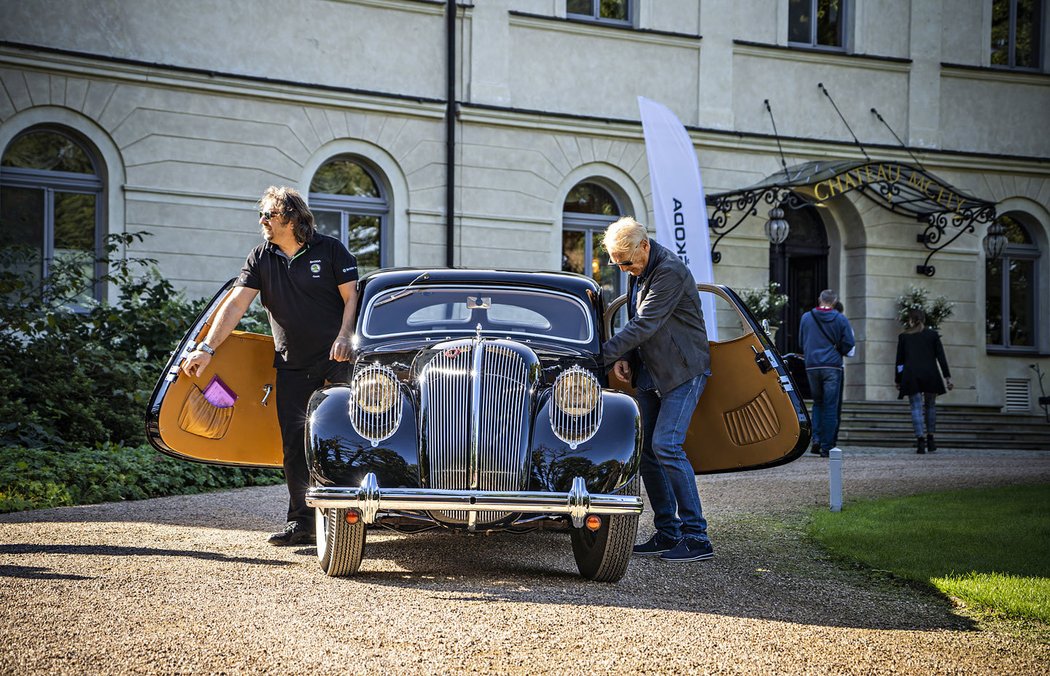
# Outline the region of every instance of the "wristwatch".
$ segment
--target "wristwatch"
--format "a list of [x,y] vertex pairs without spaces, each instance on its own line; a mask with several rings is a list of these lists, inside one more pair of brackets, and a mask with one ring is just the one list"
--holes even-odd
[[215,350],[205,342],[202,342],[198,344],[196,349],[204,352],[210,355],[215,355]]

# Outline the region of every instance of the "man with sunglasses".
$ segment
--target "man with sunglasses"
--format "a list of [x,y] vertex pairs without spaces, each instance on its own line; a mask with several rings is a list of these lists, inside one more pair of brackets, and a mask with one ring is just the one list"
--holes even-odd
[[284,471],[290,497],[285,529],[269,537],[270,545],[287,546],[314,542],[314,512],[304,502],[309,479],[304,443],[306,411],[309,397],[327,381],[345,381],[346,362],[351,358],[357,295],[357,260],[339,240],[316,232],[314,218],[301,194],[292,188],[270,186],[259,201],[259,221],[265,241],[249,254],[228,300],[222,305],[204,341],[189,356],[181,368],[192,377],[204,369],[218,348],[236,326],[258,294],[269,317],[275,345],[277,415],[282,435]]
[[628,324],[601,347],[606,365],[612,365],[615,376],[634,385],[642,419],[643,439],[640,472],[654,512],[655,534],[647,541],[634,547],[634,554],[656,556],[671,562],[700,561],[714,557],[693,471],[683,448],[686,432],[710,372],[709,345],[697,286],[687,266],[672,252],[649,238],[644,227],[629,216],[610,224],[603,238],[612,263],[629,274]]

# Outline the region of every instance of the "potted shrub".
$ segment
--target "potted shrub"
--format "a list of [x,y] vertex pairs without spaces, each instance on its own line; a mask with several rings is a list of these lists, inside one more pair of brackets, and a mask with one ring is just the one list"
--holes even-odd
[[738,295],[754,316],[763,326],[769,335],[770,339],[774,339],[781,320],[781,312],[788,300],[788,295],[779,292],[780,283],[770,282],[765,288],[743,288],[737,290]]
[[930,300],[928,291],[924,288],[911,285],[908,290],[897,298],[897,318],[902,327],[907,327],[907,317],[909,310],[916,309],[922,310],[926,317],[925,325],[929,328],[937,330],[942,322],[946,321],[953,313],[954,304],[942,295]]

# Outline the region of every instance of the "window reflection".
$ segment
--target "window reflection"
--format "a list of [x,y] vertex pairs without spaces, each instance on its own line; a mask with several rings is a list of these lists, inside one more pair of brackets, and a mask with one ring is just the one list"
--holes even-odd
[[317,171],[311,182],[309,200],[319,232],[339,239],[357,257],[360,276],[385,266],[383,234],[385,222],[389,214],[389,207],[377,175],[367,166],[356,158],[348,156],[339,156],[328,161]]
[[1008,243],[1000,259],[987,261],[985,274],[986,318],[986,342],[988,347],[996,349],[1035,349],[1038,344],[1038,316],[1036,310],[1036,291],[1039,287],[1039,264],[1041,252],[1028,227],[1022,223],[1023,215],[1016,213],[1001,215],[998,220],[1003,227]]
[[789,0],[788,13],[788,41],[792,44],[839,48],[845,47],[845,4],[847,0]]
[[45,127],[30,130],[18,136],[4,149],[0,163],[3,167],[0,184],[0,270],[19,282],[15,286],[24,289],[23,293],[36,293],[48,278],[59,275],[77,291],[68,301],[74,308],[100,298],[103,290],[98,280],[105,271],[105,263],[102,256],[101,211],[103,184],[95,169],[96,163],[85,145],[64,129]]
[[601,242],[605,228],[622,215],[620,204],[609,189],[595,181],[584,181],[573,187],[567,195],[563,204],[562,270],[590,276],[602,287],[606,303],[621,294],[626,287],[624,274],[616,267],[606,265],[610,259]]
[[1041,27],[1043,4],[1042,0],[993,0],[990,42],[991,57],[990,61],[992,65],[1025,69],[1038,69],[1040,65]]

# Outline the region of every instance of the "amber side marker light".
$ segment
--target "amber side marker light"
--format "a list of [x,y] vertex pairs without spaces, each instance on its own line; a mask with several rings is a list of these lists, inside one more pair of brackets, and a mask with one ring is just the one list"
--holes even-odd
[[359,522],[360,517],[357,511],[352,510],[348,510],[345,515],[344,520],[350,525],[354,525]]
[[585,525],[588,529],[592,531],[597,531],[601,526],[601,521],[600,517],[593,515],[586,517]]

